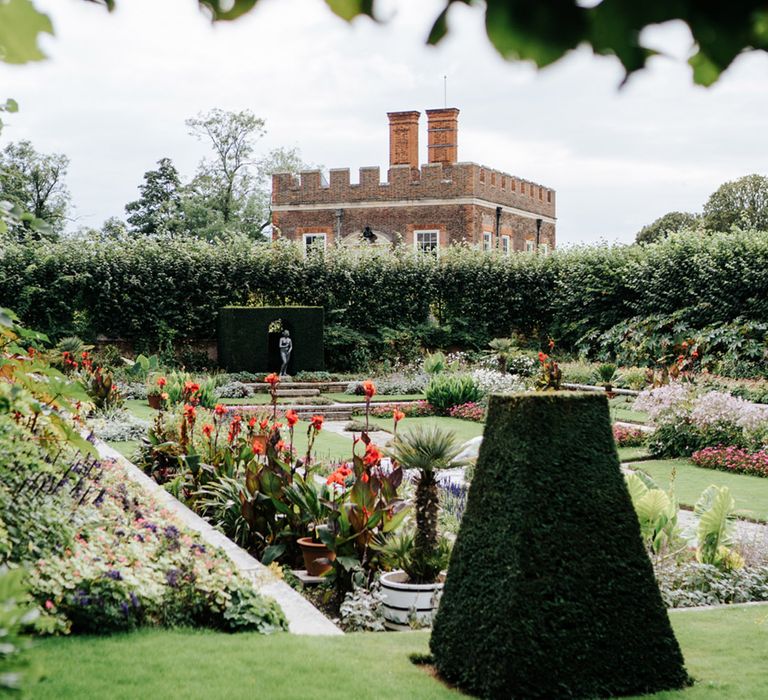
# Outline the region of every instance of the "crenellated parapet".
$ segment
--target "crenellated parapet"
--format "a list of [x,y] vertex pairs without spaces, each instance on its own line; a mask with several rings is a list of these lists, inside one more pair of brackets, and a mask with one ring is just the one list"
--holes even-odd
[[351,203],[433,200],[444,200],[472,198],[555,218],[555,191],[551,189],[510,174],[468,162],[446,165],[436,161],[414,169],[408,165],[394,165],[386,172],[386,180],[382,181],[379,167],[360,167],[356,183],[352,182],[350,169],[332,169],[326,182],[320,170],[302,172],[298,177],[288,173],[281,173],[273,175],[272,206],[317,205],[327,204],[329,208]]

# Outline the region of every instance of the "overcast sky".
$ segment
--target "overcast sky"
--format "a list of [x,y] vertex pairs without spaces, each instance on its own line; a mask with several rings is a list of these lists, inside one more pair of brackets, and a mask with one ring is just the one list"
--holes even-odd
[[[459,108],[459,160],[479,162],[556,189],[559,246],[603,240],[629,242],[640,227],[670,210],[697,211],[720,182],[754,172],[767,173],[768,56],[764,53],[744,54],[711,89],[694,87],[684,60],[692,46],[686,25],[670,24],[651,29],[647,39],[670,56],[651,59],[650,68],[618,90],[622,72],[615,59],[595,57],[583,49],[545,71],[501,60],[485,38],[482,10],[456,5],[450,14],[450,36],[437,48],[424,46],[424,38],[442,2],[430,0],[391,0],[377,3],[385,24],[359,18],[351,26],[334,16],[321,0],[262,0],[250,16],[230,24],[212,25],[193,0],[122,0],[114,14],[81,0],[35,0],[54,22],[57,37],[44,41],[49,61],[20,67],[0,65],[1,98],[15,97],[22,111],[8,118],[0,142],[29,138],[40,151],[65,153],[71,160],[68,182],[76,208],[76,225],[98,226],[109,216],[124,216],[124,203],[136,198],[141,177],[160,157],[170,156],[186,179],[192,175],[205,147],[187,134],[184,119],[208,108],[249,109],[266,120],[268,133],[258,146],[265,151],[276,146],[298,146],[305,160],[330,168],[380,165],[384,175],[388,162],[387,111],[443,107],[443,75],[448,75],[448,104]],[[426,118],[422,115],[421,160],[426,160]]]

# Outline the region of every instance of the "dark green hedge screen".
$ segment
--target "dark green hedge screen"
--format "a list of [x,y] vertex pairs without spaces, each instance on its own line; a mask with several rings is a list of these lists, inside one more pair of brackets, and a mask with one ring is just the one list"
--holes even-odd
[[218,337],[218,350],[219,364],[228,371],[271,372],[280,370],[280,361],[276,345],[277,333],[269,334],[270,325],[277,320],[282,321],[282,327],[290,331],[293,347],[289,369],[289,375],[301,371],[315,371],[324,369],[323,335],[324,331],[324,311],[322,307],[293,306],[241,307],[224,307],[219,310]]
[[471,694],[486,698],[576,698],[620,696],[680,688],[689,683],[684,662],[656,584],[650,560],[642,544],[639,525],[623,479],[612,434],[606,397],[598,394],[542,393],[491,397],[485,433],[431,639],[431,647],[440,675]]

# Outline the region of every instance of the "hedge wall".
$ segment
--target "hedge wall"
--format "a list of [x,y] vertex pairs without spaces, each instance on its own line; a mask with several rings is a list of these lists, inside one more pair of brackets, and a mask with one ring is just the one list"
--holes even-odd
[[270,348],[269,328],[272,321],[282,320],[282,327],[290,332],[293,346],[288,369],[289,375],[301,371],[321,371],[325,369],[323,348],[324,316],[322,307],[225,307],[219,310],[218,351],[219,366],[232,372],[243,371],[262,373],[279,370],[281,365],[276,337],[274,341],[275,347]]
[[689,680],[642,541],[639,526],[621,471],[613,439],[606,396],[560,392],[491,397],[483,440],[462,523],[450,560],[446,582],[429,644],[441,676],[471,694],[486,698],[589,698],[641,694],[684,687]]
[[143,238],[127,242],[85,243],[71,240],[36,246],[11,245],[0,252],[0,305],[14,308],[27,324],[55,335],[73,332],[90,339],[98,335],[131,340],[140,347],[151,347],[168,340],[214,338],[219,308],[228,305],[318,305],[326,310],[326,334],[337,344],[350,346],[350,334],[365,334],[365,342],[354,349],[374,356],[384,348],[409,343],[400,333],[417,333],[418,339],[434,344],[482,347],[488,339],[517,330],[556,337],[560,347],[573,346],[583,335],[603,332],[631,317],[682,312],[682,321],[696,328],[742,318],[768,321],[768,232],[677,237],[650,246],[596,247],[559,251],[550,256],[516,255],[507,258],[462,248],[443,252],[439,260],[405,251],[328,251],[324,258],[305,259],[295,246],[188,240],[156,240]]

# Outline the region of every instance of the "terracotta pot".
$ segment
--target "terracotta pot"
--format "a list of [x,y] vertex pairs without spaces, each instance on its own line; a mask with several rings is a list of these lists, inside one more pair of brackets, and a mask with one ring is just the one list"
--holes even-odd
[[381,574],[380,581],[383,603],[383,613],[386,627],[393,630],[411,630],[411,620],[415,618],[419,625],[427,626],[431,625],[436,609],[437,595],[443,587],[445,572],[441,573],[439,582],[427,584],[411,584],[405,571],[397,570]]
[[304,537],[297,540],[298,545],[301,549],[307,573],[312,576],[322,576],[332,568],[331,562],[335,560],[336,555],[322,543],[314,541],[311,537]]
[[163,401],[160,394],[149,394],[147,397],[148,405],[153,409],[158,410],[162,407]]

